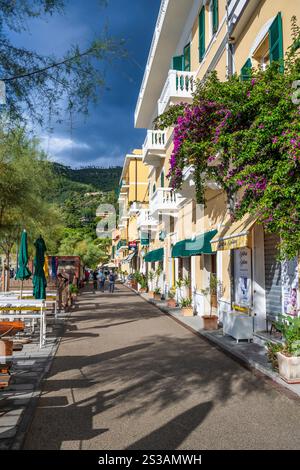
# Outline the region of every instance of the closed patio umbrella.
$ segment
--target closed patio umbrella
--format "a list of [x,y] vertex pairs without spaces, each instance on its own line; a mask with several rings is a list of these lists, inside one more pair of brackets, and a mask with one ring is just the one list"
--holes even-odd
[[21,296],[22,298],[23,285],[23,281],[29,279],[32,274],[28,267],[28,252],[27,233],[25,229],[24,229],[22,233],[19,252],[18,257],[18,269],[16,275],[16,279],[21,280]]
[[34,265],[33,288],[33,294],[36,299],[46,299],[46,289],[47,283],[44,270],[45,256],[46,246],[43,238],[40,236],[35,242],[34,244],[36,248],[36,253],[34,261]]

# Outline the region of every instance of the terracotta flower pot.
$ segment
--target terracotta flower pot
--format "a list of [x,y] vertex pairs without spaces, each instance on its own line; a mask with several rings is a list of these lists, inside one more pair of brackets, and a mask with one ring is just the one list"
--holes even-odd
[[181,309],[183,316],[189,316],[187,317],[194,316],[194,314],[193,307],[182,307]]
[[141,293],[145,293],[146,292],[146,288],[140,288],[139,291]]
[[154,300],[158,300],[157,301],[161,300],[161,294],[155,294],[154,292],[153,297],[154,295]]
[[300,383],[300,357],[293,356],[289,357],[279,352],[277,354],[279,370],[279,374],[283,380],[284,380],[288,383],[294,384],[296,383]]
[[172,299],[168,299],[167,304],[168,307],[171,308],[175,308],[176,306],[176,301],[173,297]]
[[154,298],[154,292],[152,291],[148,291],[148,295],[150,298]]
[[209,315],[206,315],[202,316],[204,324],[204,330],[217,330],[218,328],[218,316],[214,315],[210,316]]
[[0,356],[5,356],[3,357],[12,356],[13,354],[13,341],[5,340],[0,340]]

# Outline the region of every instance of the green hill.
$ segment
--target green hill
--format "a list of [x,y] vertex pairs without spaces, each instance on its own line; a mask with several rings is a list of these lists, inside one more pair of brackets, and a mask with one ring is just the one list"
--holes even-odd
[[[108,192],[117,189],[122,170],[122,167],[117,166],[115,167],[104,168],[95,166],[84,167],[76,169],[57,163],[52,163],[56,174],[68,180],[70,186],[70,183],[78,183],[85,186],[78,186],[78,191],[97,191]],[[72,187],[76,190],[76,184]]]

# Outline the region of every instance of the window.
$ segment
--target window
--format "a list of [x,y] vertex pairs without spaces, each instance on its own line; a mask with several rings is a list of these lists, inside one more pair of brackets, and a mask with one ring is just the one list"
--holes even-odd
[[283,45],[282,22],[282,17],[280,12],[273,22],[269,30],[269,43],[270,59],[270,63],[277,61],[283,61]]
[[211,37],[218,31],[219,23],[219,13],[218,6],[219,8],[218,1],[219,0],[210,0],[209,8],[210,24]]
[[265,70],[267,66],[270,62],[269,40],[268,35],[267,35],[259,45],[253,54],[253,58],[257,63],[257,65],[261,67],[262,70]]
[[164,172],[164,170],[162,170],[160,176],[160,184],[161,188],[164,188],[164,175],[165,177]]
[[199,17],[199,62],[202,62],[203,59],[205,54],[205,7],[203,6],[200,12]]
[[190,48],[190,43],[186,45],[184,49],[184,71],[190,71],[191,69],[191,65]]
[[251,73],[252,63],[250,58],[248,58],[246,62],[242,68],[240,77],[242,81],[245,81],[250,79],[251,77]]
[[174,56],[172,60],[172,68],[173,70],[182,71],[184,70],[184,56],[182,55],[180,56]]

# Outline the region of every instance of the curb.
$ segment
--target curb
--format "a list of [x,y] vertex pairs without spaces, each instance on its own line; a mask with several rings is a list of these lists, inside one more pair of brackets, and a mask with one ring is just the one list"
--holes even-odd
[[167,307],[160,306],[152,299],[146,297],[130,287],[125,285],[130,290],[145,301],[154,306],[160,311],[165,314],[190,332],[198,337],[205,340],[212,346],[216,348],[241,365],[261,378],[272,384],[272,386],[278,389],[292,399],[299,401],[299,394],[289,388],[288,384],[285,384],[283,380],[274,372],[266,369],[254,360],[248,358],[244,355],[232,350],[217,339],[209,335],[204,331],[199,331],[194,329],[172,314]]

